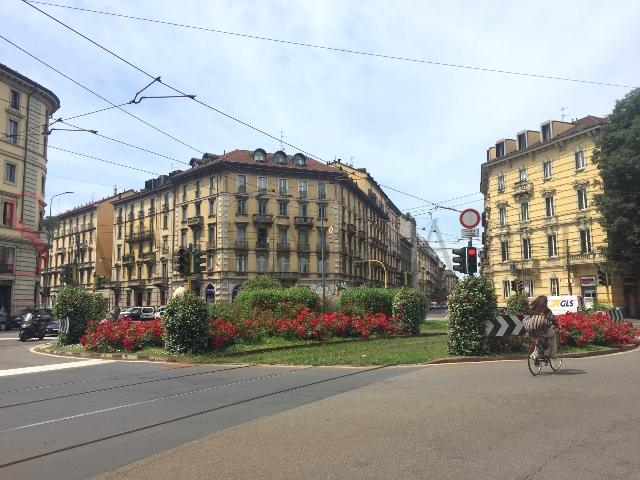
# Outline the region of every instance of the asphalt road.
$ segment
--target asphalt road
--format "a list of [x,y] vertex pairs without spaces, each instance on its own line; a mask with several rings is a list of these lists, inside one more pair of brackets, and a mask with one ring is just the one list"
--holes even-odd
[[47,365],[67,363],[80,361],[80,360],[44,355],[35,354],[29,351],[33,346],[46,344],[56,340],[54,336],[47,336],[42,341],[36,338],[21,342],[18,339],[19,329],[12,329],[11,331],[0,331],[0,371],[10,369],[32,367],[43,365]]

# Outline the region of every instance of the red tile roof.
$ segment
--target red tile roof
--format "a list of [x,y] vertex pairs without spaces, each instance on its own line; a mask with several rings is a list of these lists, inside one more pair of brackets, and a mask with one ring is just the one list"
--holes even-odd
[[135,192],[131,188],[130,190],[126,190],[118,194],[107,197],[75,207],[71,209],[56,215],[58,217],[66,216],[72,214],[77,211],[93,206],[96,206],[100,203],[107,202],[113,199],[117,199],[120,195],[131,192]]
[[553,138],[555,138],[568,135],[584,129],[589,128],[598,124],[605,123],[608,121],[606,118],[596,117],[590,115],[580,119],[577,119],[574,123],[575,125],[567,130]]

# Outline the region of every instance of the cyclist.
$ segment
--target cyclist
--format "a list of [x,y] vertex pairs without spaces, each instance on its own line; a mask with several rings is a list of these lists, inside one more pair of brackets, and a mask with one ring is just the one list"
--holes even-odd
[[[542,295],[533,300],[530,305],[529,310],[530,316],[523,321],[523,325],[527,333],[534,341],[541,337],[546,337],[550,338],[549,354],[551,358],[555,358],[557,350],[557,340],[556,331],[559,327],[557,320],[547,305],[547,297]],[[537,342],[536,343],[534,357],[535,360],[542,355]]]

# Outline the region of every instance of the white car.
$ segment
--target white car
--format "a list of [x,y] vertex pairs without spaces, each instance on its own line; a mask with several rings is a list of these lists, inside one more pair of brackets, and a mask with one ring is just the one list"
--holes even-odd
[[439,307],[438,303],[436,302],[430,302],[430,309],[438,309]]
[[166,308],[166,306],[160,306],[162,307],[158,307],[155,312],[155,318],[157,319],[161,319]]

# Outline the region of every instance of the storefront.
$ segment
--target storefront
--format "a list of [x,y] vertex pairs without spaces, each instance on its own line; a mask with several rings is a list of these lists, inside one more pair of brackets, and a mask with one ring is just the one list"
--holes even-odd
[[0,280],[0,309],[4,309],[7,315],[11,314],[12,300],[12,296],[13,280]]
[[594,302],[597,298],[597,289],[596,276],[581,276],[580,278],[581,294],[585,308],[592,308]]

